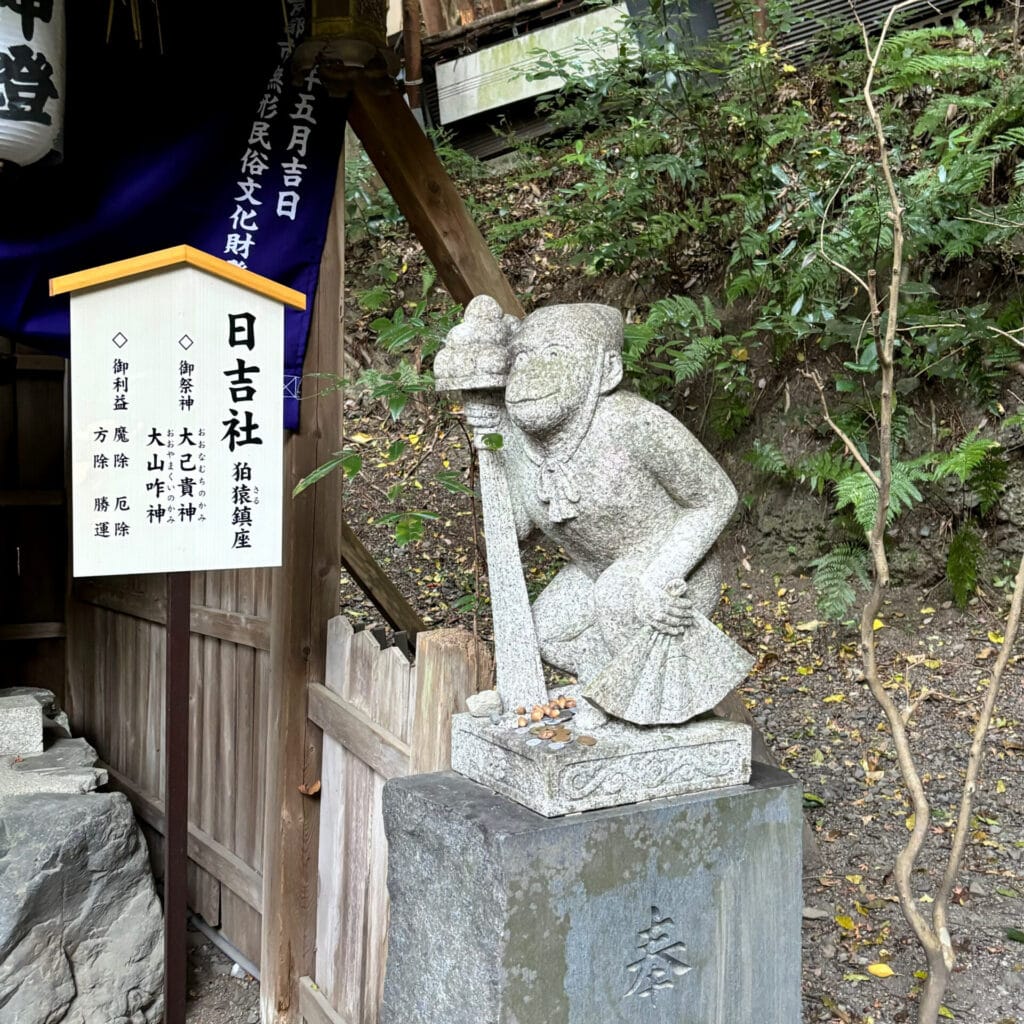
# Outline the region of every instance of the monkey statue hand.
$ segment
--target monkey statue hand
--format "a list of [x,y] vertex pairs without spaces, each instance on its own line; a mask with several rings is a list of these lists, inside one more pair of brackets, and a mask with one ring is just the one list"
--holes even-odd
[[656,582],[646,577],[640,580],[638,590],[634,600],[634,611],[638,619],[658,632],[671,636],[676,636],[695,623],[693,605],[687,596],[687,585],[685,579],[674,579],[666,583]]

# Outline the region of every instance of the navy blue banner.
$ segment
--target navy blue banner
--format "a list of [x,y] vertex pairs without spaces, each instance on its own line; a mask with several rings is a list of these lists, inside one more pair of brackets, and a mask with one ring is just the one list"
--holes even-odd
[[8,163],[0,173],[0,334],[66,356],[69,346],[68,297],[49,298],[48,278],[175,245],[188,244],[306,293],[307,311],[286,311],[284,386],[286,427],[297,427],[299,382],[344,130],[344,104],[329,98],[314,76],[292,85],[288,59],[291,43],[301,37],[305,24],[303,0],[286,0],[290,28],[286,33],[280,0],[179,0],[162,5],[159,31],[148,4],[141,49],[132,37],[127,6],[116,5],[112,43],[105,42],[107,3],[69,3],[63,162],[18,168]]

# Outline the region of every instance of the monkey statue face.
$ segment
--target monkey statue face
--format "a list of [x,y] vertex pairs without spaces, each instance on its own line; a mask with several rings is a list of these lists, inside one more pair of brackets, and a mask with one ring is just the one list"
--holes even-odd
[[513,337],[511,349],[512,360],[505,395],[505,400],[510,418],[524,433],[535,436],[547,436],[565,426],[575,413],[587,409],[596,376],[601,372],[601,355],[597,342],[591,342],[582,353],[578,339],[574,345],[563,341],[546,324],[525,324]]

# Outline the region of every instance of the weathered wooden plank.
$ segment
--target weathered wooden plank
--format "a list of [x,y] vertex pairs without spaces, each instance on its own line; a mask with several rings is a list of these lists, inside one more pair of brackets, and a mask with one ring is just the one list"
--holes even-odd
[[254,965],[259,963],[261,934],[261,914],[224,884],[221,889],[221,933]]
[[[211,833],[229,848],[235,849],[235,810],[233,805],[238,779],[237,751],[235,737],[237,652],[239,648],[236,644],[217,640],[218,670],[216,688],[215,727],[218,735],[217,756],[221,771],[208,773],[213,776],[211,785],[215,825]],[[220,573],[222,580],[220,607],[233,608],[237,601],[237,572]]]
[[395,585],[347,524],[343,521],[341,556],[343,565],[381,614],[394,628],[414,636],[427,627]]
[[66,633],[65,622],[41,622],[6,624],[0,625],[0,641],[15,640],[32,640],[64,637]]
[[320,684],[310,684],[308,688],[309,698],[309,717],[336,741],[371,769],[387,779],[409,774],[410,747],[383,728],[356,705],[333,693]]
[[438,771],[450,767],[451,715],[465,709],[466,697],[490,685],[492,669],[491,658],[485,646],[465,629],[436,629],[421,635],[418,640],[415,670],[415,699],[410,747],[410,772],[415,773]]
[[[344,940],[341,933],[341,901],[342,865],[340,853],[344,848],[348,817],[342,796],[345,752],[340,742],[325,727],[323,740],[321,806],[318,870],[316,977],[328,1000],[333,999],[338,990],[338,951]],[[353,629],[346,617],[338,615],[332,618],[328,624],[325,684],[329,692],[340,696],[348,668]]]
[[[262,899],[262,882],[260,874],[202,828],[190,822],[189,829],[188,856],[199,866],[219,880],[255,910],[260,911]],[[150,794],[143,793],[131,780],[107,765],[111,786],[128,796],[138,817],[162,836],[164,827],[163,802]]]
[[349,116],[351,125],[437,271],[439,278],[455,300],[466,305],[477,294],[493,295],[506,312],[522,317],[523,308],[468,212],[463,201],[428,140],[397,88],[382,90],[376,83],[357,86],[353,92]]
[[[375,773],[369,817],[369,869],[366,888],[363,962],[361,975],[352,974],[349,983],[363,986],[363,1024],[377,1024],[382,999],[386,956],[389,903],[387,888],[387,843],[383,818],[383,793],[385,778],[379,773]],[[392,647],[382,652],[375,665],[371,685],[373,717],[381,726],[407,742],[410,736],[413,701],[413,670],[408,661],[397,648]]]
[[[208,605],[191,609],[190,629],[193,633],[262,650],[270,650],[270,623],[266,617],[245,614]],[[166,625],[166,599],[152,594],[132,594],[114,584],[89,579],[75,582],[74,591],[77,599],[109,610],[163,625]],[[214,578],[222,574],[208,573],[207,578]]]
[[[332,474],[294,500],[290,496],[294,485],[334,453],[341,433],[341,401],[336,393],[322,394],[314,383],[301,404],[301,432],[286,439],[282,568],[275,572],[271,614],[272,684],[268,690],[265,799],[264,830],[264,886],[261,961],[261,1013],[264,1024],[290,1024],[298,1019],[298,978],[314,969],[319,809],[318,799],[303,795],[298,787],[312,785],[320,776],[321,731],[306,716],[306,685],[323,679],[327,624],[339,605],[341,474]],[[304,369],[306,373],[342,373],[344,158],[339,165]]]
[[[255,789],[262,790],[262,779],[257,781],[253,773],[254,746],[257,741],[254,732],[256,720],[254,705],[256,694],[256,650],[240,645],[235,648],[235,705],[231,715],[235,741],[235,758],[233,788],[230,794],[231,806],[234,817],[234,840],[231,847],[247,862],[252,863],[255,834],[253,815],[254,806],[251,797]],[[238,574],[237,589],[238,609],[246,615],[255,612],[255,570],[246,570]]]
[[[352,750],[353,745],[343,738],[340,781],[335,797],[344,802],[346,823],[340,855],[338,893],[340,905],[339,942],[334,950],[336,979],[335,990],[329,993],[332,1004],[342,1013],[361,1024],[365,1020],[363,980],[366,944],[366,908],[371,859],[370,848],[372,802],[376,776],[374,769]],[[370,721],[375,710],[373,684],[375,667],[381,655],[380,643],[369,630],[354,634],[350,644],[348,670],[343,674],[341,697],[366,720]],[[363,734],[360,730],[355,730],[355,741]]]
[[309,976],[303,976],[299,981],[299,1006],[300,1012],[306,1024],[353,1024],[352,1019],[335,1010],[330,1004],[325,996],[324,992]]

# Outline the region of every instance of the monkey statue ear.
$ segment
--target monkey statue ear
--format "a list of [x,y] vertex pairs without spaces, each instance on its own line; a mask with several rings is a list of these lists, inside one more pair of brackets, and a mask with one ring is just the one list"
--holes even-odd
[[603,366],[601,382],[601,393],[605,394],[610,392],[618,386],[623,377],[623,367],[621,354],[617,352],[605,352],[603,359]]

